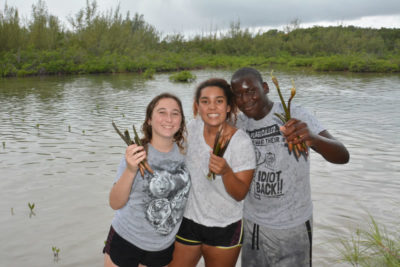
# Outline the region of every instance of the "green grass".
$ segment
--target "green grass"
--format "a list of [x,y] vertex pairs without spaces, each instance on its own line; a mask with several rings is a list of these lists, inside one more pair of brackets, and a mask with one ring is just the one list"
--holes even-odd
[[370,221],[367,227],[357,229],[352,233],[350,237],[338,240],[340,245],[336,248],[340,254],[340,261],[348,263],[354,266],[360,266],[364,267],[375,266],[400,267],[400,240],[399,229],[392,229],[389,231],[383,226],[378,224],[374,218],[370,215]]

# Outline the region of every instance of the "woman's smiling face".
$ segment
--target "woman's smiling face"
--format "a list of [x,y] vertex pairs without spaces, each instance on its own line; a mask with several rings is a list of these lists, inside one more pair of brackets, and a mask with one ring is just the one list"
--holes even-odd
[[217,127],[226,121],[227,114],[230,110],[230,106],[227,104],[227,100],[223,90],[216,86],[210,86],[202,89],[199,99],[197,104],[198,112],[205,124],[209,126]]
[[182,121],[182,114],[180,108],[178,104],[174,99],[170,98],[162,98],[155,106],[151,118],[149,122],[152,128],[152,138],[157,137],[168,138],[172,138],[179,129]]

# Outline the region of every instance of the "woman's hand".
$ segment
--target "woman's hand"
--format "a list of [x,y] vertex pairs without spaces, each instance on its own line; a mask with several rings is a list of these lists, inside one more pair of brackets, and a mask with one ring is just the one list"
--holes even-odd
[[221,175],[226,190],[231,197],[237,201],[241,201],[246,196],[250,186],[253,177],[254,169],[242,171],[235,174],[224,158],[216,156],[211,152],[210,156],[209,169],[216,174]]
[[146,153],[143,147],[136,144],[135,144],[128,146],[125,153],[125,157],[127,165],[127,167],[132,173],[136,173],[139,167],[139,163],[145,159],[146,157]]
[[111,207],[115,210],[122,208],[128,201],[134,179],[139,168],[139,163],[146,158],[146,153],[143,147],[135,144],[128,146],[125,153],[125,159],[127,165],[121,176],[111,189],[109,197],[109,202]]
[[210,157],[209,166],[209,170],[214,173],[220,175],[224,175],[225,173],[229,172],[231,168],[230,167],[227,163],[225,159],[214,154],[210,150]]

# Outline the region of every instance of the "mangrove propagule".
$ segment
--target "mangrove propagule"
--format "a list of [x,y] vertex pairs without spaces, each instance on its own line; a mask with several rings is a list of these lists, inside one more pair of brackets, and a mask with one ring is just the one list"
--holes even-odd
[[[284,110],[284,114],[280,113],[274,113],[275,117],[276,116],[282,121],[283,125],[287,123],[291,118],[291,104],[292,100],[296,94],[296,89],[293,78],[292,81],[291,95],[288,101],[287,106],[282,95],[279,84],[277,78],[273,75],[273,71],[271,71],[271,75],[272,81],[274,84],[276,88],[282,105]],[[287,142],[288,146],[288,150],[290,151],[290,154],[293,150],[295,154],[298,159],[302,153],[307,159],[308,153],[308,148],[305,142],[299,143],[298,142],[295,146],[292,142]]]

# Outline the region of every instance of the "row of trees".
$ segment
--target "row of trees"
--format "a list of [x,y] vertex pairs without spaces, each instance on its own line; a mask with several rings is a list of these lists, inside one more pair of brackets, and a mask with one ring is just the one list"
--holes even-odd
[[382,57],[386,55],[400,54],[400,29],[388,29],[384,28],[380,29],[360,28],[352,26],[323,27],[315,26],[307,29],[297,28],[289,32],[274,30],[270,30],[266,32],[251,33],[248,29],[241,29],[239,22],[231,24],[230,31],[224,34],[216,34],[205,36],[197,36],[186,42],[179,40],[178,45],[190,50],[199,50],[202,52],[218,54],[243,55],[261,55],[269,57],[281,54],[288,54],[294,56],[313,56],[346,55],[364,53]]
[[[246,57],[253,59],[244,62],[256,64],[262,59],[270,63],[284,63],[293,66],[314,66],[316,60],[338,56],[344,61],[348,58],[353,60],[356,55],[358,60],[363,59],[383,61],[389,67],[383,68],[387,71],[400,71],[400,29],[377,29],[339,26],[333,27],[317,27],[302,29],[297,22],[283,31],[275,30],[254,33],[247,29],[242,29],[239,22],[232,22],[228,31],[211,32],[207,34],[200,34],[189,39],[180,34],[164,36],[144,20],[143,15],[135,14],[132,18],[129,13],[122,15],[118,6],[106,12],[99,12],[97,2],[87,0],[86,5],[73,16],[67,18],[70,27],[65,27],[59,19],[49,13],[44,0],[39,0],[32,8],[32,16],[27,22],[22,23],[17,8],[5,5],[4,10],[0,10],[0,76],[12,76],[23,70],[20,74],[31,74],[61,72],[96,72],[100,70],[88,71],[92,63],[97,64],[105,58],[118,60],[111,69],[106,67],[103,71],[136,71],[151,67],[162,71],[176,68],[199,67],[207,66],[208,62],[202,62],[200,58],[219,57],[222,64],[232,65],[232,59]],[[180,62],[184,62],[186,57],[198,62],[179,66]],[[167,62],[161,62],[160,59],[178,62],[171,65]],[[298,61],[305,58],[316,59],[309,61]],[[350,62],[343,68],[348,71]],[[48,65],[54,67],[53,72]],[[159,62],[154,66],[154,60]],[[227,56],[232,58],[226,60]]]
[[90,54],[100,55],[107,51],[123,53],[130,49],[137,50],[155,49],[159,41],[159,35],[153,27],[145,22],[142,15],[136,14],[131,18],[128,12],[124,18],[117,7],[115,11],[111,10],[105,13],[99,13],[96,0],[91,2],[87,1],[87,6],[79,11],[74,17],[69,17],[68,20],[72,30],[66,30],[64,26],[58,18],[48,13],[45,1],[39,0],[36,5],[32,5],[32,18],[28,21],[26,25],[22,25],[17,8],[5,5],[3,13],[0,9],[0,52],[24,50],[28,49],[43,50],[54,50],[59,49],[72,48],[86,51]]

